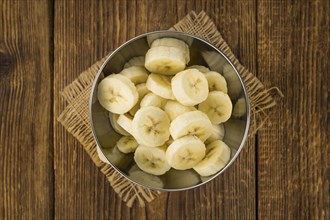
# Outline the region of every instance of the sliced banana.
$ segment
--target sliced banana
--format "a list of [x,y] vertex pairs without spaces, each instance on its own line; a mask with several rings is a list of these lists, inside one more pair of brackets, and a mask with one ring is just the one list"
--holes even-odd
[[213,125],[212,128],[211,136],[207,139],[205,143],[210,143],[216,140],[223,140],[224,134],[225,136],[225,132],[224,125],[222,124],[216,124],[218,125]]
[[202,176],[209,176],[214,174],[221,170],[228,162],[230,158],[230,149],[223,141],[217,140],[207,145],[205,158],[192,168]]
[[190,60],[190,54],[188,45],[183,41],[175,38],[159,38],[161,39],[157,39],[152,42],[151,47],[157,47],[161,46],[172,47],[178,48],[183,51],[184,51],[186,62],[187,64]]
[[193,170],[192,169],[188,170],[179,170],[171,169],[165,174],[166,182],[166,188],[173,188],[177,189],[180,188],[184,188],[196,185],[197,184],[201,181],[200,178],[200,176]]
[[242,98],[239,98],[236,102],[234,106],[233,111],[232,113],[233,117],[238,118],[244,116],[246,113],[246,99],[245,101],[244,97],[240,97]]
[[164,148],[162,147],[154,147],[152,148],[139,145],[134,154],[134,159],[139,168],[145,172],[155,175],[161,175],[165,173],[171,168],[166,159],[166,152]]
[[160,75],[159,74],[151,73],[148,78],[146,84],[147,88],[155,94],[166,99],[170,99],[174,100],[175,98],[172,91],[171,80],[169,77]]
[[165,105],[164,108],[164,110],[168,115],[171,121],[172,121],[178,116],[182,114],[187,112],[196,110],[196,108],[191,106],[185,106],[178,102],[173,100],[168,100]]
[[97,96],[100,103],[104,108],[113,113],[119,114],[123,114],[127,112],[137,103],[138,99],[138,93],[136,88],[134,84],[127,78],[119,74],[112,74],[101,81],[98,86]]
[[155,73],[166,75],[173,75],[180,71],[184,70],[187,62],[186,61],[186,57],[185,52],[178,48],[174,47],[171,47],[159,46],[157,47],[153,47],[148,50],[146,54],[145,61],[145,66],[150,72]]
[[131,135],[133,134],[132,127],[132,123],[133,117],[128,114],[123,114],[119,116],[117,120],[118,125],[120,126]]
[[169,128],[172,138],[175,140],[181,137],[188,135],[194,135],[196,136],[204,142],[211,134],[212,130],[212,126],[211,122],[208,118],[203,112],[199,111],[190,111],[192,112],[187,112],[182,114],[177,117],[171,122],[170,129]]
[[144,67],[145,61],[145,57],[143,56],[139,56],[131,58],[128,62],[125,63],[124,68],[125,69],[132,66],[140,66]]
[[205,76],[208,82],[209,90],[210,91],[221,91],[225,93],[227,93],[227,84],[225,78],[219,73],[214,71],[210,71],[205,73]]
[[155,107],[163,108],[167,101],[167,100],[151,92],[150,92],[144,96],[140,103],[140,107],[154,106]]
[[134,138],[135,137],[129,136],[123,136],[125,137],[121,137],[117,142],[117,146],[120,152],[121,151],[123,153],[130,153],[135,151],[138,146],[138,144]]
[[140,103],[144,96],[149,92],[150,92],[146,86],[146,83],[143,83],[136,85],[137,91],[139,95],[138,101],[134,107],[129,111],[130,115],[134,116],[136,112],[137,112],[140,107]]
[[160,188],[164,188],[164,183],[161,178],[160,178],[157,176],[143,172],[137,165],[134,165],[128,172],[128,176],[133,180],[144,185],[151,187]]
[[205,155],[205,146],[203,142],[198,138],[195,136],[186,136],[176,140],[167,148],[166,153],[166,159],[170,166],[178,170],[184,170],[189,169],[193,167],[203,159]]
[[147,79],[149,74],[147,70],[144,67],[140,66],[133,66],[126,68],[122,70],[119,74],[120,74],[126,77],[132,81],[135,84],[145,83]]
[[193,65],[186,68],[189,69],[196,69],[203,73],[209,72],[211,70],[209,68],[201,65]]
[[120,115],[116,114],[109,112],[109,116],[111,125],[114,130],[118,133],[125,136],[129,136],[130,134],[121,127],[117,122],[117,121],[119,117],[119,116]]
[[201,72],[196,69],[189,69],[180,72],[173,77],[171,83],[174,96],[181,104],[188,106],[193,106],[198,104],[202,102],[207,98],[209,91],[207,79],[205,77]]
[[169,131],[170,121],[167,115],[164,111],[157,107],[151,106],[143,107],[138,110],[134,117],[132,124],[132,130],[136,139],[139,144],[150,147],[155,147],[163,145],[169,138],[170,134]]
[[211,92],[210,92],[206,100],[203,102],[199,104],[198,109],[203,112],[206,113],[209,118],[213,124],[217,124],[222,123],[226,121],[230,118],[232,111],[232,104],[230,99],[228,95],[220,91],[213,91]]

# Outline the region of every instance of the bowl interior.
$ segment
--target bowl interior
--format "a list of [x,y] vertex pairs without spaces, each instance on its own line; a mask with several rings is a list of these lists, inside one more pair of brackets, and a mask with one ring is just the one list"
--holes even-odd
[[[92,130],[96,141],[101,150],[114,168],[127,178],[140,185],[154,189],[170,191],[183,190],[202,185],[215,177],[224,171],[235,159],[243,146],[249,127],[249,103],[247,93],[243,83],[236,70],[226,57],[214,47],[208,43],[196,37],[179,32],[165,31],[159,31],[146,34],[137,37],[129,41],[124,44],[111,54],[100,69],[96,77],[92,88],[89,108],[90,112]],[[100,105],[97,99],[97,86],[103,78],[113,73],[118,73],[122,70],[125,63],[133,57],[138,56],[145,55],[149,47],[150,42],[161,37],[174,37],[185,41],[190,47],[190,61],[188,65],[203,65],[208,67],[212,70],[220,73],[226,78],[228,89],[228,94],[232,101],[235,113],[228,121],[224,123],[225,131],[225,135],[223,140],[231,149],[231,158],[228,164],[223,169],[213,176],[207,177],[200,177],[193,169],[184,171],[180,171],[172,169],[162,176],[153,176],[146,173],[136,176],[129,176],[127,172],[131,169],[137,169],[133,159],[133,153],[129,154],[120,153],[115,146],[117,141],[122,136],[115,132],[110,123],[109,116],[109,112]],[[235,105],[239,99],[239,104]]]

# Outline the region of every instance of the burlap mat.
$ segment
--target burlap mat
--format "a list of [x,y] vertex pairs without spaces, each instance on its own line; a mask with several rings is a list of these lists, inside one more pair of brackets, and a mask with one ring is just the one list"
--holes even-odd
[[[88,101],[90,92],[95,75],[105,59],[104,57],[102,60],[98,61],[88,69],[80,74],[78,78],[65,88],[61,93],[65,100],[68,104],[64,110],[58,118],[58,121],[79,141],[90,156],[93,161],[100,169],[102,173],[106,176],[114,190],[126,204],[130,207],[135,203],[142,207],[147,203],[155,199],[160,192],[143,188],[134,184],[127,180],[116,171],[109,165],[103,162],[99,159],[89,122],[88,109]],[[250,136],[254,134],[257,129],[262,126],[267,118],[267,110],[276,105],[275,101],[268,91],[274,88],[266,89],[264,86],[254,75],[241,65],[227,44],[224,40],[214,24],[206,14],[202,11],[198,15],[193,11],[171,28],[173,30],[189,33],[200,37],[208,41],[220,49],[231,61],[234,64],[244,80],[250,98],[251,110],[251,123]]]

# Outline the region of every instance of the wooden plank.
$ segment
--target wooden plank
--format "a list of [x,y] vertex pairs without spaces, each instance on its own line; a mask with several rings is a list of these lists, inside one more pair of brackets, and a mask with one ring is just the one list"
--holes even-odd
[[[81,72],[116,48],[130,38],[142,33],[146,32],[146,14],[147,5],[146,1],[55,1],[55,53],[54,70],[55,74],[54,83],[55,108],[54,121],[64,107],[59,92],[77,77]],[[146,216],[145,210],[135,207],[130,210],[117,196],[104,176],[97,168],[82,147],[60,124],[56,123],[54,137],[55,156],[54,154],[56,184],[55,189],[55,219],[118,219],[122,218],[129,219],[131,215],[135,215],[142,219]]]
[[53,215],[53,184],[54,180],[53,175],[52,117],[52,85],[52,60],[50,55],[52,27],[52,3],[44,1],[4,1],[0,1],[0,95],[1,99],[0,106],[0,119],[1,123],[0,136],[0,219],[51,219]]
[[330,219],[329,208],[330,201],[329,188],[329,157],[330,159],[328,136],[330,132],[329,125],[329,52],[329,1],[302,1],[298,3],[290,1],[258,1],[258,76],[270,86],[279,86],[285,96],[275,111],[271,113],[269,126],[264,128],[259,132],[258,141],[258,207],[260,219]]
[[[254,0],[233,5],[228,0],[217,3],[210,1],[183,1],[179,0],[163,1],[55,1],[55,76],[54,80],[55,112],[55,118],[65,108],[58,93],[83,70],[128,39],[148,31],[167,29],[181,19],[192,10],[198,11],[205,9],[220,28],[227,27],[222,32],[236,53],[251,70],[256,70],[255,17],[255,5]],[[103,176],[93,164],[79,144],[66,132],[62,126],[56,123],[54,135],[56,184],[55,189],[55,218],[68,219],[77,218],[96,219],[94,218],[132,219],[176,219],[180,217],[193,218],[216,218],[221,217],[235,219],[243,216],[250,219],[255,218],[256,213],[255,190],[255,160],[254,138],[246,146],[237,160],[225,174],[200,189],[177,193],[164,193],[157,199],[143,209],[136,207],[128,209],[115,194]]]

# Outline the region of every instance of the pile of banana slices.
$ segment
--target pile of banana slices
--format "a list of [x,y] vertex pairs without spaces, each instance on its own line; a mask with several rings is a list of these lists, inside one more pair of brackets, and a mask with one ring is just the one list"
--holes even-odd
[[[103,79],[98,86],[97,95],[100,103],[109,113],[111,125],[116,132],[122,135],[116,145],[119,151],[126,154],[133,153],[136,164],[129,174],[143,177],[143,172],[157,176],[165,174],[170,170],[194,170],[202,177],[213,175],[222,169],[228,162],[230,158],[230,149],[222,140],[225,132],[223,124],[231,117],[233,108],[231,100],[227,93],[227,83],[225,79],[220,73],[212,71],[208,67],[196,65],[187,67],[190,57],[189,46],[183,41],[173,38],[162,38],[153,41],[145,56],[135,57],[128,61],[121,72],[117,74],[112,74]],[[140,169],[141,173],[136,173]]]

